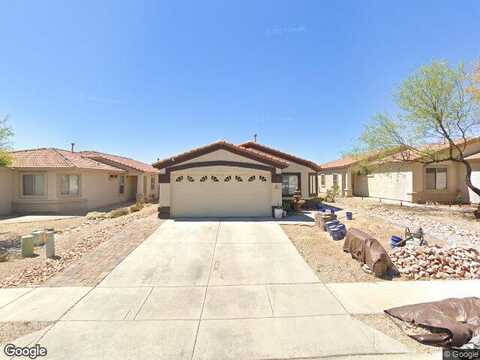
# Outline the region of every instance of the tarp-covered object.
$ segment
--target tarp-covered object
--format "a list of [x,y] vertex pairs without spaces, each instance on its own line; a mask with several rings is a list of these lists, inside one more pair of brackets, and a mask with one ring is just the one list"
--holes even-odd
[[424,335],[408,335],[423,344],[442,347],[461,347],[470,341],[473,337],[480,336],[480,298],[476,297],[468,297],[466,298],[450,298],[440,301],[408,305],[385,310],[386,313],[400,320],[429,329],[433,333]]
[[356,228],[350,228],[347,233],[343,248],[344,252],[349,252],[353,258],[368,266],[369,268],[376,276],[381,277],[385,275],[391,269],[395,269],[386,251],[378,241],[366,233]]

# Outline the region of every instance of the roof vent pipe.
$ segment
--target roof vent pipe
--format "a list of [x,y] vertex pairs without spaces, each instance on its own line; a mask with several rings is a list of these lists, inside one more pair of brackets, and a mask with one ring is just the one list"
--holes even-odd
[[257,140],[257,136],[258,136],[255,132],[254,137],[254,141],[256,144]]
[[73,154],[74,151],[75,143],[72,142],[71,145],[71,151]]

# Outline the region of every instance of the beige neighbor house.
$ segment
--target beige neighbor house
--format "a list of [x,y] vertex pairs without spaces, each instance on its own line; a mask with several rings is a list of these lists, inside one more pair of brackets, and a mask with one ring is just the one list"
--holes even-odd
[[273,209],[282,206],[282,200],[290,197],[298,190],[307,198],[317,195],[316,180],[318,168],[316,164],[253,142],[236,145],[220,141],[157,162],[152,165],[160,170],[159,218],[196,217],[241,217],[272,216]]
[[93,152],[82,153],[52,148],[12,151],[13,163],[9,168],[0,168],[0,215],[7,215],[13,213],[80,213],[90,210],[122,203],[146,196],[153,198],[158,198],[158,183],[155,179],[158,175],[158,171],[149,165],[131,159]]
[[[418,203],[476,203],[480,201],[479,197],[466,187],[465,180],[466,172],[463,164],[450,161],[424,165],[412,155],[399,152],[382,159],[365,163],[352,158],[341,159],[322,165],[322,169],[319,174],[320,192],[329,188],[334,182],[333,175],[340,179],[346,177],[344,190],[342,196],[355,196]],[[480,139],[475,138],[468,141],[465,152],[473,170],[472,180],[475,185],[480,186]],[[449,147],[442,144],[429,146],[435,149],[439,157]],[[403,161],[406,157],[408,162]]]

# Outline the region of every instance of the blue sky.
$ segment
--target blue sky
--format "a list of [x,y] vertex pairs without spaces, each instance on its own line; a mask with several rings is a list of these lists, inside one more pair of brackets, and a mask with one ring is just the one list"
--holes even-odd
[[13,148],[50,147],[69,148],[70,141],[77,143],[77,149],[91,149],[130,156],[148,162],[221,139],[236,143],[251,139],[258,132],[260,142],[319,162],[329,161],[350,148],[366,123],[376,111],[396,111],[390,96],[403,78],[420,66],[436,59],[470,63],[480,58],[480,2],[476,1],[245,1],[38,1],[1,1],[0,44],[0,115],[7,114],[15,131]]

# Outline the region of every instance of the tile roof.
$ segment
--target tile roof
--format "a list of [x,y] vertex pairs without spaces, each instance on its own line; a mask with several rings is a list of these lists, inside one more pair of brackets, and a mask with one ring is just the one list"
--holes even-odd
[[120,172],[124,171],[118,168],[95,161],[95,160],[83,157],[80,153],[54,148],[37,148],[39,149],[22,150],[10,152],[13,158],[12,168],[58,168],[77,169],[100,170],[116,172]]
[[94,151],[81,151],[82,156],[101,162],[104,160],[114,164],[111,164],[115,166],[118,164],[121,167],[125,167],[133,169],[139,171],[143,172],[158,173],[158,170],[151,165],[129,158],[121,156],[115,155]]
[[220,149],[224,149],[242,156],[261,162],[280,168],[286,168],[289,164],[283,160],[267,154],[254,152],[242,147],[221,140],[201,147],[195,148],[189,151],[156,162],[152,165],[159,169],[174,165],[197,157]]
[[322,170],[335,169],[347,167],[355,164],[360,161],[359,159],[351,156],[348,156],[343,158],[331,161],[320,165],[320,166]]
[[240,144],[239,146],[254,152],[260,154],[268,155],[280,160],[294,162],[311,168],[316,171],[320,171],[320,166],[314,162],[309,160],[303,159],[298,157],[264,145],[263,145],[256,142],[251,141]]

